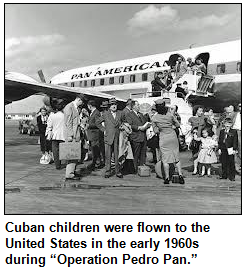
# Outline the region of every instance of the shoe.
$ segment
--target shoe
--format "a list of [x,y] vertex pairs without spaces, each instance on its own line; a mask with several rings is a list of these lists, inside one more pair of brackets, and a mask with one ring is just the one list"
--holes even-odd
[[185,184],[185,183],[184,179],[182,175],[179,175],[179,183],[181,184]]
[[212,178],[212,175],[210,174],[208,174],[207,177]]
[[111,176],[109,174],[105,174],[104,178],[109,178]]
[[193,170],[192,175],[197,175],[198,174],[197,170],[195,173]]
[[75,181],[81,180],[80,179],[80,177],[76,176],[72,177],[66,177],[66,180]]
[[169,179],[167,177],[164,181],[164,184],[169,184]]
[[235,178],[231,178],[233,179],[228,179],[231,181],[235,181]]
[[222,180],[223,179],[227,179],[227,176],[226,178],[222,176],[218,177],[218,179]]
[[82,175],[80,173],[74,172],[74,175],[77,177],[81,177]]
[[100,163],[102,164],[98,164],[100,165],[96,168],[101,169],[105,167],[105,164],[104,163]]
[[119,173],[115,175],[119,178],[123,178],[123,175],[120,173]]

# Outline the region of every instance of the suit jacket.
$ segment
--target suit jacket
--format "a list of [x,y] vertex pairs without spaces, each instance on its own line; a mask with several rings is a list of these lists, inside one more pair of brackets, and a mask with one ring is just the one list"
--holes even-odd
[[139,113],[139,116],[133,111],[127,115],[127,122],[131,125],[132,131],[132,132],[130,135],[130,140],[134,141],[135,142],[142,142],[146,140],[146,133],[147,132],[138,130],[138,127],[143,125],[147,122],[146,119],[142,113]]
[[[226,133],[224,129],[223,128],[220,132],[218,144],[219,149],[225,149],[233,147],[233,150],[238,150],[238,135],[236,130],[232,129],[231,128],[226,136]],[[225,140],[225,135],[226,137],[226,139]]]
[[[119,135],[120,131],[119,128],[123,121],[122,112],[120,111],[116,111],[116,116],[115,120],[110,110],[107,111],[106,110],[98,120],[96,120],[96,123],[99,129],[104,132],[104,140],[105,144],[110,145],[112,145],[115,139],[119,140]],[[102,124],[104,121],[104,127]]]
[[163,83],[159,77],[156,77],[152,82],[151,80],[152,87],[152,91],[156,92],[161,91],[165,88],[165,84]]
[[75,108],[73,102],[68,103],[64,109],[64,134],[66,142],[68,138],[68,137],[72,137],[75,141],[79,141],[80,139],[80,121],[79,110]]
[[41,134],[45,135],[46,131],[47,123],[45,124],[43,124],[42,119],[40,114],[37,118],[37,124],[40,134]]
[[95,141],[99,140],[99,133],[100,131],[96,123],[97,119],[99,119],[101,115],[98,109],[95,109],[89,117],[88,120],[88,127],[87,132],[88,140],[91,141]]
[[130,113],[131,113],[131,109],[130,111],[126,106],[122,111],[122,118],[123,122],[127,122],[126,116]]

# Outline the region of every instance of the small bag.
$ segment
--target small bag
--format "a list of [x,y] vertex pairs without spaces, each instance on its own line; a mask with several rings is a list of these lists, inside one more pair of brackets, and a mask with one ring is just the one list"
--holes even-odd
[[150,169],[151,168],[145,165],[141,166],[138,166],[138,175],[141,177],[149,177],[151,172]]
[[62,160],[80,160],[81,158],[81,142],[64,142],[59,144],[59,159]]

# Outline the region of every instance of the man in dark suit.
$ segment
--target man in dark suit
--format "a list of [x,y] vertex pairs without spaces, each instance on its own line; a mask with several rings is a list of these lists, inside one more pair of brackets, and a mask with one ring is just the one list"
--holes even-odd
[[[115,166],[115,172],[117,177],[122,178],[124,177],[120,171],[118,159],[119,151],[119,139],[120,129],[119,129],[122,123],[122,112],[117,110],[117,103],[116,99],[113,98],[109,100],[109,110],[104,112],[97,122],[97,125],[100,130],[104,132],[105,152],[105,164],[106,168],[105,173],[105,178],[109,178],[111,174],[111,160],[112,152],[114,152]],[[104,123],[104,126],[101,124]]]
[[231,128],[233,124],[232,119],[227,117],[224,121],[224,126],[225,128],[220,131],[218,146],[219,149],[218,152],[221,156],[222,170],[222,175],[220,179],[225,179],[229,178],[231,181],[235,181],[235,154],[237,153],[238,147],[238,135],[236,130]]
[[136,101],[132,101],[133,108],[132,112],[128,114],[126,118],[128,123],[130,124],[132,129],[132,133],[130,135],[130,140],[133,152],[135,173],[137,172],[137,169],[139,165],[144,165],[146,160],[147,141],[146,136],[146,129],[151,125],[147,121],[143,114],[139,112],[140,110],[140,106],[138,102]]
[[128,99],[126,103],[126,106],[122,111],[123,122],[124,122],[128,121],[126,120],[126,116],[132,111],[132,99]]
[[[88,140],[89,140],[92,152],[92,162],[87,168],[93,171],[94,169],[95,171],[95,167],[97,159],[100,158],[99,139],[99,135],[100,131],[96,124],[97,119],[99,119],[101,115],[100,114],[99,110],[96,108],[96,104],[94,100],[89,100],[87,105],[90,112],[90,115],[88,119],[88,125],[87,132]],[[103,166],[101,165],[101,163],[99,167]]]
[[163,78],[163,74],[162,72],[158,72],[156,75],[155,79],[152,82],[151,80],[152,88],[152,97],[156,97],[161,96],[161,91],[166,87],[164,83],[160,80]]

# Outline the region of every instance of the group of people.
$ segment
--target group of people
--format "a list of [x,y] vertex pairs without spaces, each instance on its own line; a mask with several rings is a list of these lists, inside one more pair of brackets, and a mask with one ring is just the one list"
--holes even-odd
[[237,113],[234,111],[234,107],[231,105],[225,109],[225,113],[221,115],[221,116],[217,123],[214,118],[213,110],[209,108],[204,111],[203,106],[194,106],[193,115],[189,120],[190,126],[191,124],[192,139],[190,143],[189,148],[192,152],[194,167],[193,175],[200,174],[200,176],[204,176],[207,170],[207,175],[211,178],[211,164],[218,162],[217,155],[222,165],[221,179],[225,179],[229,178],[231,181],[235,181],[235,175],[241,171],[241,104],[239,104]]
[[[133,166],[127,167],[129,173],[138,173],[138,167],[146,165],[147,147],[152,150],[154,162],[161,161],[164,171],[163,176],[164,184],[170,183],[169,170],[170,164],[174,164],[179,177],[179,182],[184,185],[184,179],[181,166],[179,154],[180,147],[179,134],[181,119],[177,111],[177,106],[167,107],[163,99],[157,100],[150,113],[145,115],[140,112],[140,105],[137,100],[127,99],[126,107],[122,110],[118,110],[117,100],[113,98],[102,103],[99,110],[95,100],[89,100],[86,105],[83,95],[79,94],[73,101],[66,105],[62,102],[55,104],[56,110],[48,115],[44,107],[38,120],[40,132],[41,152],[46,153],[52,149],[53,156],[56,168],[61,170],[61,162],[59,158],[59,143],[64,142],[81,142],[82,148],[84,154],[90,147],[92,155],[92,163],[86,168],[91,171],[105,167],[104,178],[110,178],[114,171],[117,178],[123,178],[123,174],[126,170],[126,165],[131,161]],[[234,155],[238,155],[240,146],[238,138],[239,134],[240,118],[236,112],[233,119],[230,113],[223,119],[219,139],[217,135],[217,126],[211,109],[206,111],[200,106],[194,109],[194,116],[189,119],[192,137],[189,147],[193,154],[194,166],[193,174],[198,173],[201,164],[201,176],[205,175],[206,169],[209,177],[211,173],[211,164],[217,162],[215,153],[217,149],[221,156],[222,168],[222,178],[236,179],[233,170]],[[82,177],[76,172],[77,160],[68,160],[66,166],[66,180],[78,180]],[[228,148],[233,148],[231,153]],[[237,126],[235,130],[231,128]],[[82,159],[86,158],[83,154]],[[152,132],[151,136],[147,135]]]
[[[185,73],[194,74],[196,73],[197,76],[200,77],[207,74],[207,68],[202,59],[200,58],[196,59],[194,63],[191,57],[188,57],[186,61],[181,57],[179,56],[175,65],[169,70],[165,70],[162,72],[157,72],[153,81],[151,82],[152,86],[152,96],[155,97],[161,96],[161,93],[163,90],[168,91],[172,88],[172,84],[180,79]],[[189,93],[187,92],[188,93],[183,93],[185,94]]]

